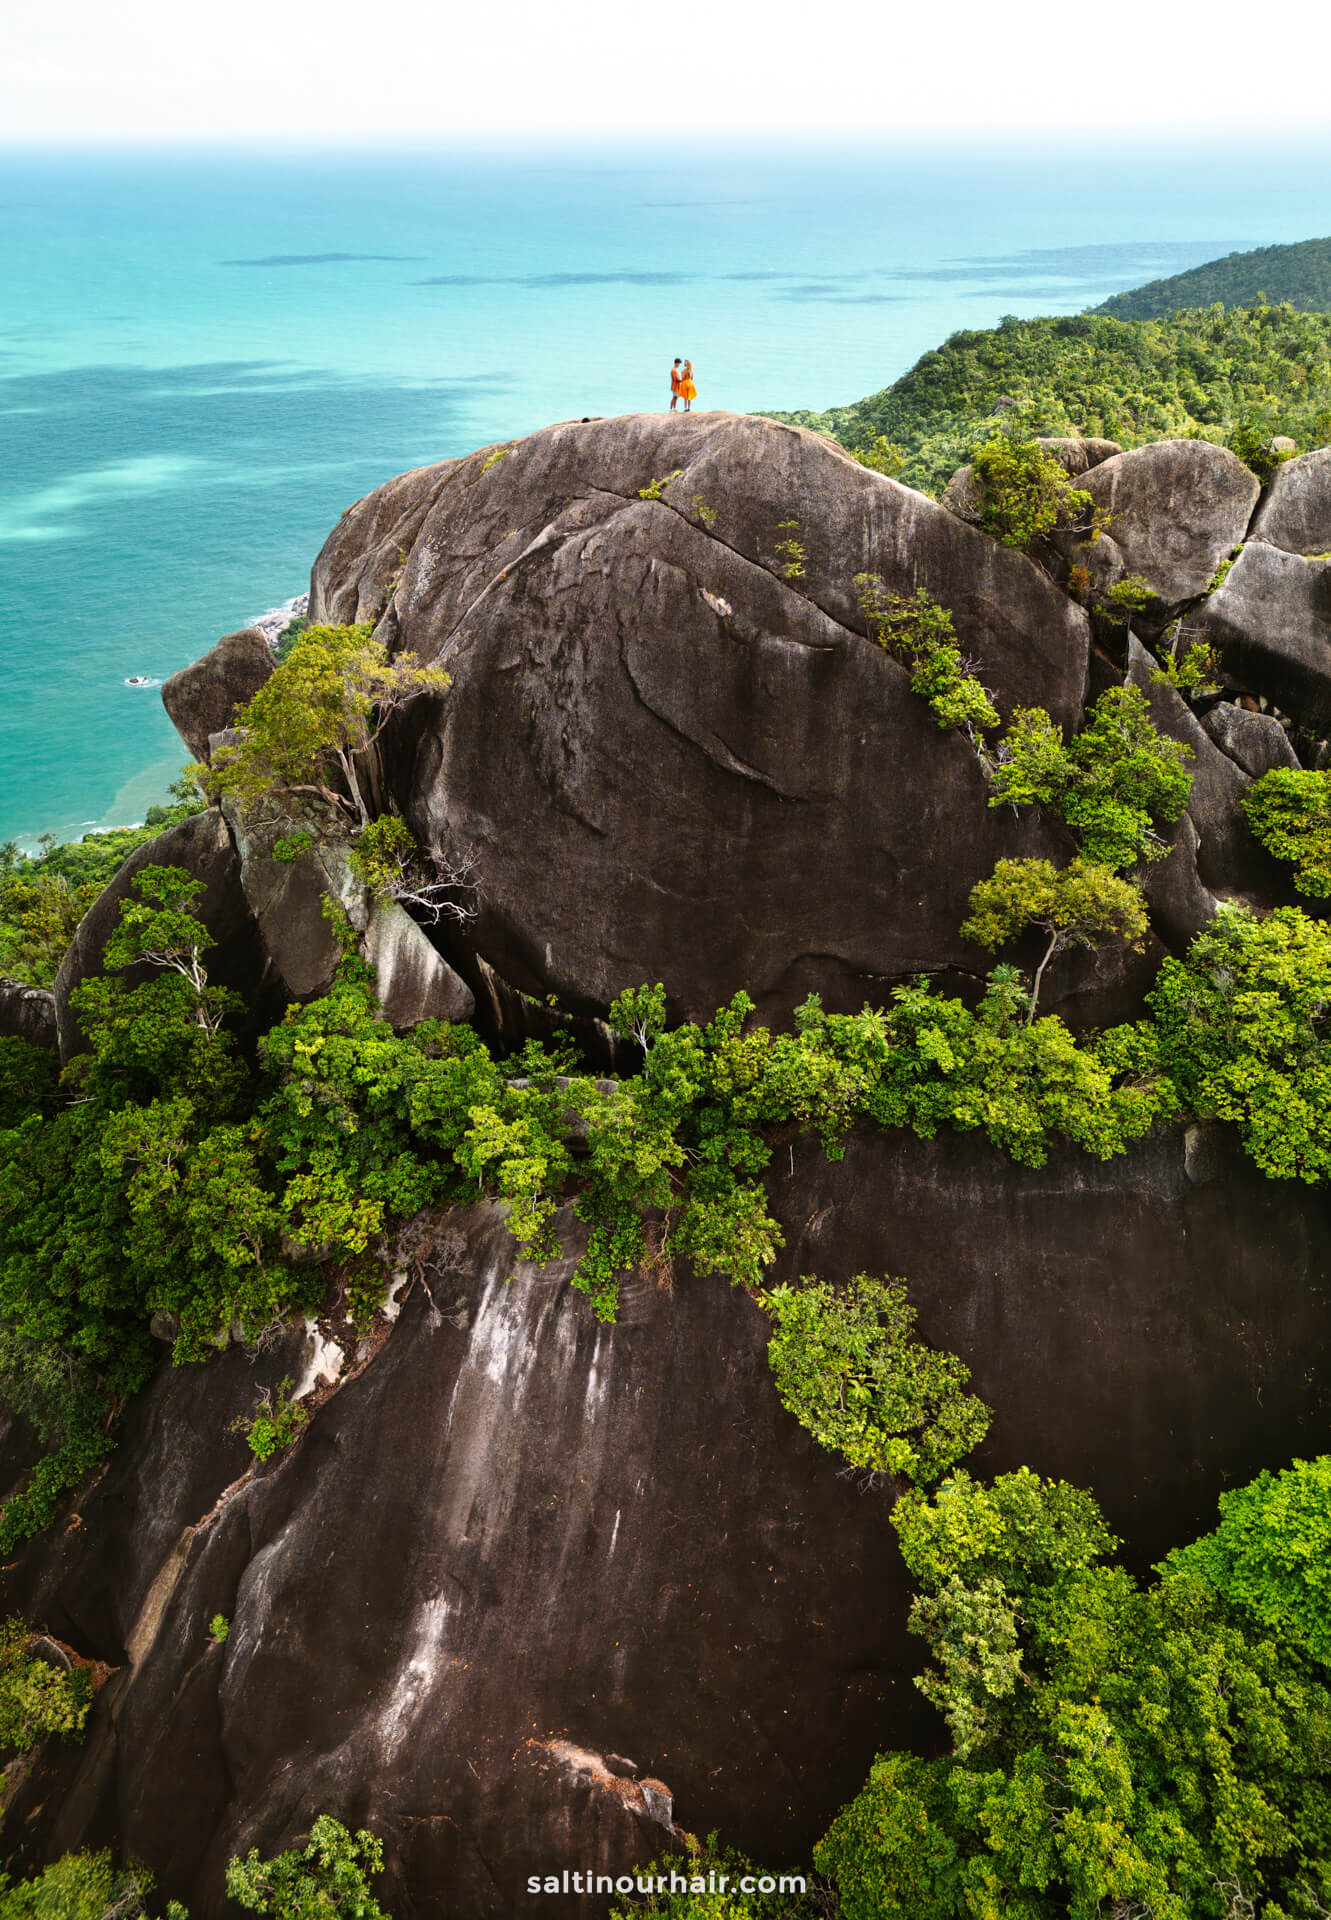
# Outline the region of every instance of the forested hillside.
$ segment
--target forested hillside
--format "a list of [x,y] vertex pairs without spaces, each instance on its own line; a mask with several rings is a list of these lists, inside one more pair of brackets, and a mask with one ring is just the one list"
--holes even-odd
[[1094,311],[1125,320],[1146,320],[1222,302],[1227,306],[1250,305],[1262,300],[1286,303],[1303,312],[1331,311],[1331,238],[1324,238],[1233,253],[1198,267],[1110,297]]
[[996,413],[1018,409],[1026,425],[1038,434],[1102,436],[1128,447],[1163,438],[1195,437],[1225,443],[1241,424],[1291,436],[1303,451],[1331,437],[1331,314],[1305,313],[1287,305],[1226,309],[1218,306],[1147,321],[1126,321],[1097,314],[1005,320],[995,329],[957,332],[890,386],[846,407],[772,415],[831,435],[854,452],[871,453],[881,439],[874,462],[911,485],[936,494],[983,436]]

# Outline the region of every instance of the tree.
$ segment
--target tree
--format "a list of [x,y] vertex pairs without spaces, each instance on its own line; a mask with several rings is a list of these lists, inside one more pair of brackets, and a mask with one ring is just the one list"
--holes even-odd
[[122,901],[118,925],[105,943],[104,964],[118,970],[145,963],[179,974],[188,984],[194,1001],[196,1022],[208,1032],[217,1033],[226,1009],[226,999],[209,989],[203,954],[217,944],[196,911],[205,890],[204,882],[180,867],[150,865],[140,870],[130,882],[133,897]]
[[1000,860],[992,875],[972,889],[969,914],[961,929],[962,935],[991,950],[1007,944],[1031,925],[1048,935],[1048,943],[1033,978],[1027,1021],[1034,1019],[1045,969],[1055,956],[1073,945],[1091,949],[1103,940],[1113,938],[1139,945],[1149,923],[1141,889],[1104,868],[1082,859],[1061,870],[1041,859]]
[[797,1290],[785,1284],[759,1296],[775,1323],[767,1355],[782,1403],[821,1445],[871,1475],[902,1476],[924,1485],[937,1479],[982,1440],[989,1426],[989,1409],[965,1389],[970,1372],[957,1356],[926,1347],[915,1332],[916,1311],[908,1303],[904,1281],[879,1281],[861,1274],[840,1290],[806,1277]]
[[1301,1648],[1324,1667],[1331,1668],[1331,1458],[1325,1455],[1310,1461],[1298,1461],[1278,1475],[1265,1470],[1247,1486],[1219,1495],[1220,1523],[1215,1531],[1186,1547],[1173,1550],[1159,1570],[1162,1574],[1193,1574],[1252,1622],[1255,1628],[1275,1634]]
[[[931,1665],[917,1684],[942,1712],[953,1740],[950,1753],[932,1760],[888,1751],[815,1851],[815,1864],[835,1879],[845,1920],[1234,1920],[1242,1916],[1316,1920],[1331,1900],[1331,1800],[1325,1758],[1331,1725],[1327,1672],[1277,1627],[1252,1621],[1191,1562],[1144,1587],[1107,1558],[1116,1545],[1090,1495],[1022,1470],[984,1486],[958,1471],[929,1499],[911,1492],[892,1511],[904,1558],[921,1587],[909,1622],[930,1648]],[[1323,1505],[1313,1552],[1331,1553],[1331,1533]]]
[[1147,1002],[1159,1040],[1161,1062],[1173,1080],[1186,1109],[1200,1117],[1224,1119],[1236,1126],[1247,1152],[1269,1178],[1298,1178],[1313,1185],[1331,1178],[1331,1051],[1326,1040],[1331,1013],[1331,927],[1290,907],[1261,916],[1224,902],[1213,921],[1195,938],[1185,958],[1166,958]]
[[468,851],[447,858],[437,854],[431,856],[424,854],[404,821],[398,815],[384,814],[364,825],[350,854],[351,866],[378,897],[416,906],[433,925],[445,916],[462,923],[475,916],[471,898],[478,890],[474,856]]
[[384,643],[374,639],[369,624],[344,626],[316,625],[303,631],[290,653],[237,716],[238,741],[219,750],[201,777],[211,791],[252,803],[275,792],[312,794],[365,827],[371,818],[361,779],[390,715],[422,695],[444,692],[451,680],[440,668],[419,665],[416,655],[403,653],[390,661]]
[[373,1897],[367,1879],[383,1870],[382,1842],[364,1828],[354,1834],[329,1815],[321,1814],[314,1822],[306,1845],[261,1862],[256,1848],[243,1859],[233,1857],[226,1870],[226,1894],[246,1910],[284,1920],[392,1920]]
[[1161,858],[1167,849],[1156,830],[1177,821],[1186,806],[1192,782],[1186,766],[1192,750],[1160,733],[1151,720],[1148,697],[1136,686],[1111,687],[1095,702],[1084,728],[1067,744],[1044,708],[1017,709],[1000,746],[990,805],[1044,805],[1058,813],[1078,837],[1086,861],[1116,870]]
[[1253,783],[1243,801],[1243,810],[1256,839],[1275,857],[1293,864],[1295,888],[1303,894],[1319,899],[1331,897],[1331,773],[1279,767],[1268,772]]

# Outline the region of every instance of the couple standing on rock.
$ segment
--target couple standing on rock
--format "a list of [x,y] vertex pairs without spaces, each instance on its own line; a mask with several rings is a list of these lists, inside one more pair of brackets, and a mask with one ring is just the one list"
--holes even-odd
[[681,360],[676,357],[670,372],[670,411],[676,411],[679,398],[684,400],[684,411],[689,411],[697,392],[693,377],[693,368],[691,360]]

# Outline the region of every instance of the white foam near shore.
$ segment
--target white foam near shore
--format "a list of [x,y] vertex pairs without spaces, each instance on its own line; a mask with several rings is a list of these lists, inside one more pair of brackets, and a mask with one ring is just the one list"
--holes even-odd
[[247,622],[248,627],[257,629],[262,633],[269,646],[275,649],[282,634],[293,621],[304,616],[308,608],[309,594],[305,593],[296,596],[277,607],[271,609]]

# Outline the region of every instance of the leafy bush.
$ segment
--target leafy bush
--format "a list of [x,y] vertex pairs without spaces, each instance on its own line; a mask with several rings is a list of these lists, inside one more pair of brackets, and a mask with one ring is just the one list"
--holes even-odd
[[229,1618],[219,1613],[213,1616],[209,1624],[209,1635],[214,1645],[224,1645],[229,1637],[231,1624]]
[[1279,767],[1261,776],[1249,789],[1243,800],[1243,810],[1255,837],[1271,854],[1294,865],[1294,885],[1299,892],[1315,898],[1331,898],[1331,773]]
[[870,638],[911,669],[911,690],[930,705],[940,728],[958,727],[973,740],[999,725],[999,715],[986,689],[963,660],[950,613],[922,589],[909,597],[890,592],[878,575],[856,575],[857,605],[865,619]]
[[983,1439],[989,1424],[989,1409],[965,1389],[970,1372],[956,1356],[925,1347],[915,1332],[916,1311],[908,1304],[905,1283],[858,1276],[842,1290],[805,1278],[798,1290],[784,1285],[761,1296],[776,1323],[767,1354],[782,1403],[822,1447],[842,1456],[852,1467],[927,1484],[937,1479]]
[[0,1748],[25,1750],[50,1733],[80,1739],[92,1702],[92,1686],[87,1670],[79,1667],[67,1672],[45,1662],[32,1651],[33,1632],[21,1621],[11,1617],[0,1621]]
[[263,1390],[256,1413],[248,1422],[243,1416],[234,1423],[235,1430],[243,1431],[249,1448],[260,1461],[267,1461],[290,1445],[305,1425],[309,1416],[306,1408],[291,1398],[292,1379],[288,1375],[273,1389]]
[[1220,655],[1204,642],[1193,642],[1181,656],[1174,649],[1166,653],[1161,664],[1152,670],[1151,678],[1154,683],[1169,685],[1185,697],[1218,692],[1223,683]]
[[1015,424],[1007,422],[970,453],[973,478],[980,488],[979,524],[1004,546],[1025,550],[1055,530],[1081,529],[1093,537],[1098,528],[1090,493],[1075,486],[1062,464]]
[[1290,457],[1289,452],[1276,447],[1273,443],[1283,429],[1249,413],[1240,419],[1230,432],[1228,442],[1230,448],[1257,476],[1264,483],[1269,482],[1281,463]]
[[[139,1920],[147,1913],[145,1902],[152,1886],[152,1876],[137,1869],[117,1870],[108,1852],[69,1854],[36,1875],[16,1885],[0,1872],[0,1920]],[[189,1920],[184,1908],[172,1900],[165,1910],[167,1920]]]
[[[815,1863],[835,1880],[845,1920],[1017,1920],[1090,1920],[1097,1915],[1155,1915],[1160,1920],[1232,1920],[1239,1914],[1316,1916],[1331,1897],[1331,1797],[1324,1763],[1331,1718],[1325,1671],[1307,1659],[1297,1641],[1239,1614],[1193,1563],[1145,1588],[1106,1558],[1115,1545],[1089,1495],[1021,1471],[984,1488],[957,1472],[931,1501],[909,1494],[892,1512],[907,1564],[921,1585],[910,1625],[927,1642],[933,1662],[918,1684],[943,1713],[953,1741],[950,1754],[930,1761],[899,1752],[879,1756],[864,1787],[815,1850]],[[1331,1551],[1323,1506],[1319,1551]]]
[[1079,839],[1085,859],[1095,866],[1119,870],[1162,857],[1166,850],[1157,829],[1176,823],[1186,805],[1192,782],[1186,766],[1192,750],[1162,735],[1152,723],[1147,696],[1135,686],[1114,686],[1098,697],[1082,730],[1067,744],[1043,708],[1017,709],[1001,744],[990,805],[1043,805],[1060,814]]
[[226,1893],[248,1912],[277,1916],[277,1920],[391,1920],[375,1899],[367,1881],[383,1869],[383,1850],[380,1841],[365,1829],[353,1834],[327,1813],[316,1818],[304,1849],[290,1849],[264,1862],[254,1848],[245,1859],[233,1858],[226,1871]]
[[1185,959],[1166,958],[1148,1002],[1159,1039],[1159,1057],[1188,1109],[1200,1116],[1226,1120],[1236,1126],[1247,1152],[1269,1178],[1297,1178],[1314,1185],[1331,1177],[1331,1058],[1326,1037],[1327,1014],[1331,1007],[1331,928],[1287,907],[1259,919],[1241,907],[1223,903],[1215,919],[1193,942]]

